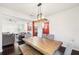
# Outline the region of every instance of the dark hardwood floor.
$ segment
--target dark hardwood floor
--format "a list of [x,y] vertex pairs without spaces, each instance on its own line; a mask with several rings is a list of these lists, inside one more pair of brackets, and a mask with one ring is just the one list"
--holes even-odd
[[3,47],[3,50],[2,55],[21,55],[21,52],[18,46],[18,43],[13,44],[15,45],[10,45]]
[[71,55],[79,55],[79,51],[73,50],[72,51]]
[[[71,56],[72,55],[79,55],[79,51],[75,50],[72,50]],[[64,54],[66,48],[64,47],[60,47],[59,50],[61,52]]]
[[[3,47],[3,51],[4,52],[0,53],[0,55],[22,55],[21,51],[18,46],[19,45],[23,44],[23,42],[19,42],[21,43],[15,43],[14,45],[10,45]],[[64,52],[66,48],[61,46],[59,49],[59,50],[62,54],[63,56],[64,54]],[[72,51],[71,55],[79,55],[79,51],[73,50]]]

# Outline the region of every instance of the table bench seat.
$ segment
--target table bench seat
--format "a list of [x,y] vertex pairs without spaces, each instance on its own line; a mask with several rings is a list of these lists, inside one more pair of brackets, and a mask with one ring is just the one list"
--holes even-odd
[[19,45],[19,47],[23,55],[40,55],[42,54],[30,46],[26,44],[21,44],[23,45]]

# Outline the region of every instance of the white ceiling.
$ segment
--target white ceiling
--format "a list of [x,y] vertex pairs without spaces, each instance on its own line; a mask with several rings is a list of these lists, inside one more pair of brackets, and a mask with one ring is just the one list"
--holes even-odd
[[[36,17],[38,9],[37,4],[38,3],[1,3],[0,6],[3,7],[13,10],[18,12],[23,13],[27,15],[32,17]],[[42,12],[44,16],[49,16],[53,14],[64,10],[78,6],[79,6],[79,4],[77,3],[43,3],[42,6]]]

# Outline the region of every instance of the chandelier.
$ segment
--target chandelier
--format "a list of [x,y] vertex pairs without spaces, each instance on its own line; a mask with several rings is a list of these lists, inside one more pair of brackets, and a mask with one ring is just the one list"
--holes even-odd
[[41,19],[42,18],[42,14],[41,9],[42,3],[40,3],[37,5],[38,9],[37,19]]
[[41,19],[47,21],[47,19],[45,18],[43,18],[42,13],[42,9],[41,11],[42,7],[41,9],[42,3],[38,3],[37,5],[38,9],[37,19]]

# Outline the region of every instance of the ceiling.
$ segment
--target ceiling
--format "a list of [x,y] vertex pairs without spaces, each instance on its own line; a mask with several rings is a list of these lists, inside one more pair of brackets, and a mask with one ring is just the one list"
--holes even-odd
[[[0,6],[3,7],[13,10],[18,12],[23,13],[27,15],[32,17],[36,17],[38,9],[37,4],[38,3],[1,3]],[[62,12],[61,11],[69,9],[74,7],[79,6],[79,3],[43,3],[41,7],[42,7],[42,12],[44,16],[49,16],[58,12]]]

